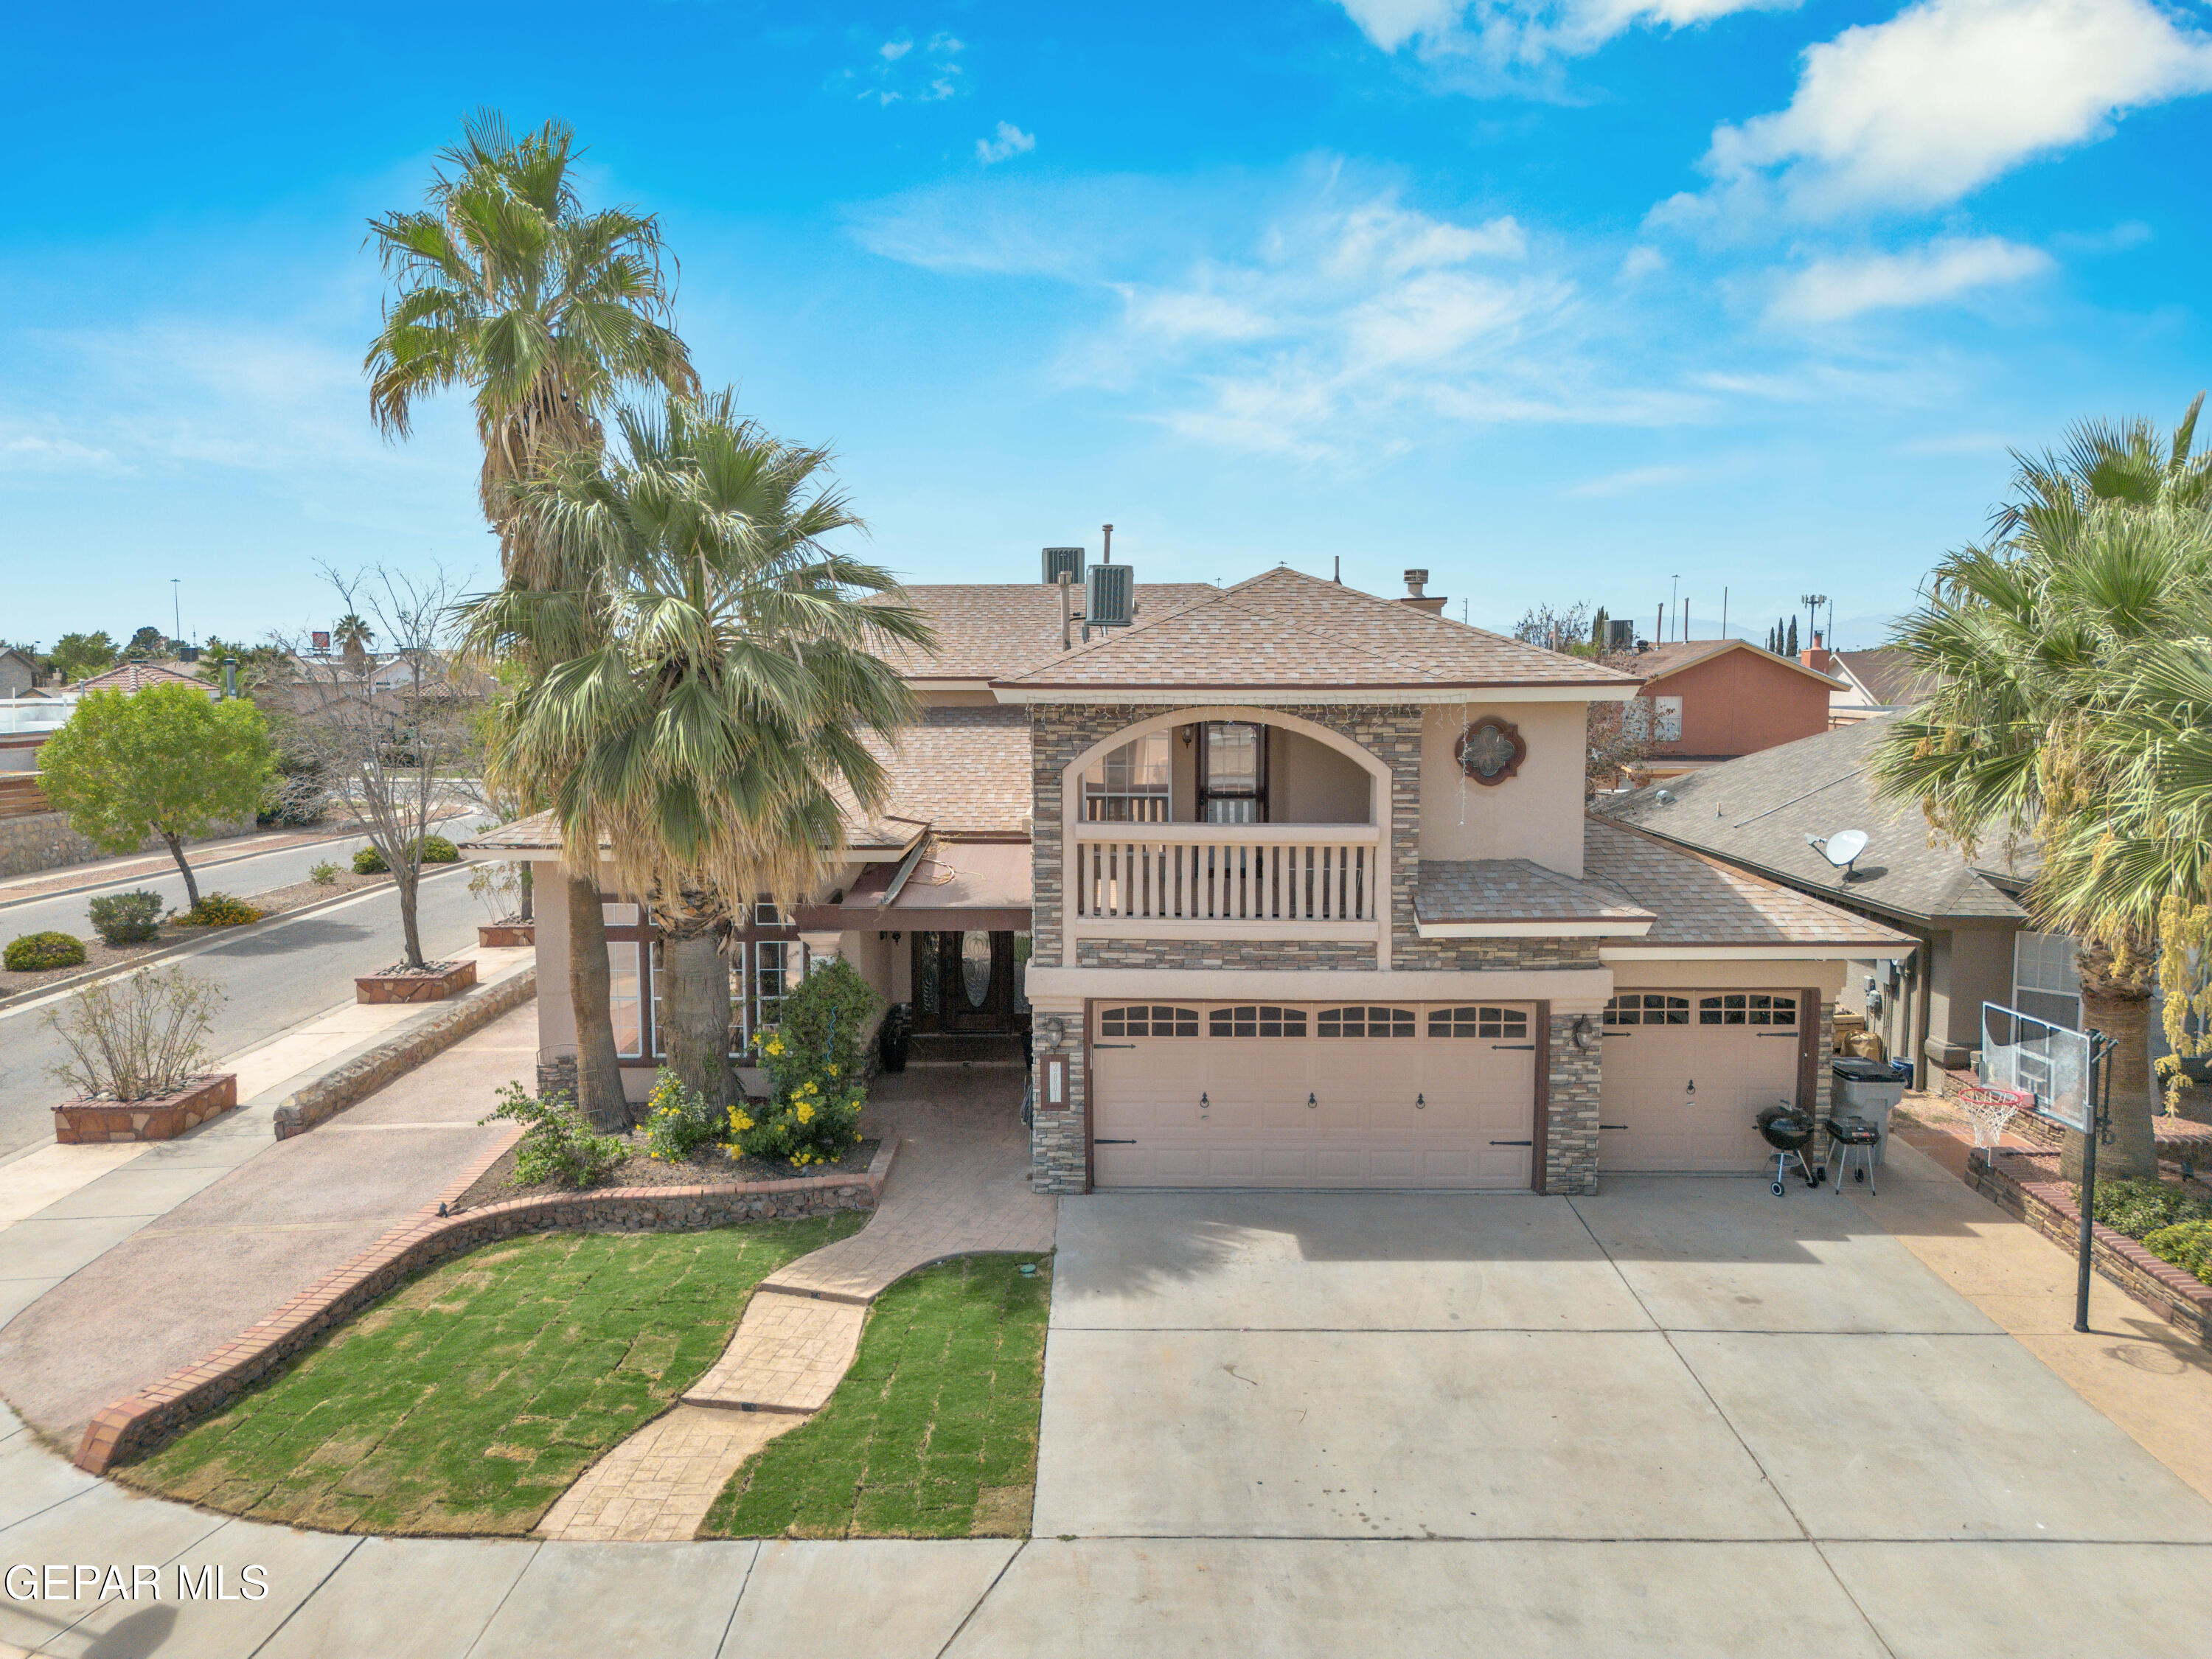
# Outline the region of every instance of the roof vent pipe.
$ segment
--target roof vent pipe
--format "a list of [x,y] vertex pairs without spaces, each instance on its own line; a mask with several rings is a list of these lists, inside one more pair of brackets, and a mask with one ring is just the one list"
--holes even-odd
[[1443,596],[1427,596],[1424,591],[1430,574],[1426,568],[1407,569],[1403,574],[1408,592],[1397,601],[1427,614],[1441,615],[1447,602]]
[[1109,523],[1103,526],[1103,539],[1101,563],[1111,564],[1111,538],[1114,527],[1112,524]]

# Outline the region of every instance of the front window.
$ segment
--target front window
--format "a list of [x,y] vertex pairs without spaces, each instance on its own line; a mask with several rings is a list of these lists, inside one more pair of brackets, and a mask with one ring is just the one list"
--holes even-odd
[[763,1029],[780,1024],[781,1004],[789,989],[792,942],[778,940],[755,941],[751,948],[754,963],[754,987],[759,1026]]
[[1083,785],[1083,817],[1089,822],[1163,823],[1170,817],[1170,737],[1164,731],[1134,739],[1115,749],[1085,771]]
[[1264,726],[1255,722],[1205,722],[1200,757],[1200,795],[1202,821],[1215,823],[1249,823],[1266,821],[1266,740]]
[[607,943],[610,978],[610,1006],[617,1054],[622,1058],[642,1058],[643,1030],[639,967],[640,949],[635,940],[626,939]]

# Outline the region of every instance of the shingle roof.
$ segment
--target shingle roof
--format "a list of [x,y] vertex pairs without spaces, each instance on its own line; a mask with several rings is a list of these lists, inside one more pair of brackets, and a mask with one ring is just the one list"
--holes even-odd
[[1834,686],[1833,678],[1809,667],[1795,658],[1770,652],[1749,641],[1734,639],[1717,639],[1653,645],[1626,659],[1626,667],[1647,684],[1726,651],[1739,651]]
[[1910,652],[1898,647],[1885,647],[1875,650],[1834,653],[1835,657],[1878,706],[1905,705],[1916,702],[1921,695],[1919,672]]
[[1024,673],[1001,676],[999,683],[1023,689],[1142,687],[1327,690],[1540,685],[1616,687],[1635,678],[1589,660],[1564,656],[1291,569],[1277,568],[1171,613],[1042,662]]
[[[919,653],[902,647],[887,647],[880,654],[905,677],[918,678],[984,679],[1019,673],[1061,654],[1060,596],[1057,588],[1037,583],[917,585],[883,601],[900,600],[927,613],[940,637],[935,653]],[[1146,622],[1219,592],[1212,585],[1194,583],[1139,583],[1134,590],[1139,617]],[[1073,596],[1079,612],[1083,598],[1079,586]]]
[[1657,920],[1640,940],[1623,941],[1624,948],[1774,945],[1809,945],[1910,944],[1910,936],[1707,857],[1689,854],[1620,827],[1591,820],[1585,830],[1584,883],[1608,889],[1650,911]]
[[[1922,921],[1975,919],[2021,921],[2025,914],[1952,847],[1930,845],[1929,830],[1917,806],[1875,800],[1867,773],[1874,748],[1897,717],[1888,714],[1689,773],[1600,803],[1603,816],[1814,892],[1826,892]],[[1848,827],[1866,831],[1870,840],[1848,885],[1806,836],[1826,836]]]
[[1527,860],[1443,860],[1422,859],[1413,903],[1418,919],[1425,923],[1537,921],[1649,921],[1652,915],[1612,889],[1574,878]]

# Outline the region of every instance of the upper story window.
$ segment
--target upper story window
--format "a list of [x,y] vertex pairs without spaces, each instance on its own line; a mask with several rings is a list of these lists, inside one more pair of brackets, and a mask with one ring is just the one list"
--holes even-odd
[[1199,754],[1198,788],[1200,821],[1213,823],[1250,823],[1267,821],[1267,729],[1262,724],[1243,721],[1211,721],[1204,723]]
[[1164,823],[1170,817],[1170,733],[1162,731],[1133,739],[1115,749],[1085,771],[1082,815],[1087,822]]
[[1412,1038],[1418,1033],[1414,1010],[1406,1007],[1355,1006],[1322,1010],[1318,1017],[1318,1036],[1322,1038],[1349,1037]]

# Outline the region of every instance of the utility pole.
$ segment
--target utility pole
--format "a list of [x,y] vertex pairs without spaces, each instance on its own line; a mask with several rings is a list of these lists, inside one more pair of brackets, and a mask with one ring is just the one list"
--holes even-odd
[[1680,615],[1678,605],[1680,575],[1678,572],[1670,578],[1671,582],[1669,606],[1677,617],[1678,635],[1680,629]]
[[181,634],[180,612],[180,590],[179,586],[180,579],[172,578],[173,592],[173,643]]
[[1811,629],[1816,633],[1820,627],[1820,606],[1829,603],[1828,596],[1817,593],[1807,593],[1801,596],[1801,602],[1807,606],[1809,613]]

